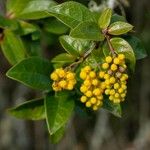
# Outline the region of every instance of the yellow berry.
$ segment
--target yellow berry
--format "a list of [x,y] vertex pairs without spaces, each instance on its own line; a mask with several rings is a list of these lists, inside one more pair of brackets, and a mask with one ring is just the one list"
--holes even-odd
[[51,79],[55,81],[57,81],[59,78],[57,74],[58,73],[53,72],[50,76]]
[[107,56],[105,59],[105,60],[107,63],[111,63],[112,61],[112,57],[111,56]]
[[103,81],[100,85],[101,89],[103,89],[103,91],[106,87],[106,83],[104,82]]
[[91,107],[91,102],[89,101],[87,102],[86,103],[86,107],[89,107],[87,108]]
[[62,69],[58,69],[58,71],[56,68],[56,71],[59,77],[62,78],[65,76],[66,72]]
[[115,93],[114,97],[115,95],[115,98],[119,98],[120,94],[119,96],[119,93]]
[[115,62],[113,63],[117,65],[120,64],[120,60],[118,58],[114,58],[113,62]]
[[89,89],[84,85],[83,84],[80,88],[80,90],[83,94],[84,93]]
[[70,82],[67,86],[68,91],[69,90],[73,90],[74,87],[72,83],[71,85]]
[[61,91],[61,87],[60,87],[54,82],[52,85],[53,90],[57,92],[57,91]]
[[68,72],[66,76],[66,78],[70,80],[75,78],[75,77],[74,73],[70,72]]
[[84,85],[88,87],[91,86],[91,81],[89,80],[85,80],[84,83]]
[[114,89],[118,89],[120,87],[119,83],[115,83],[114,85]]
[[109,74],[105,74],[104,77],[104,79],[109,79],[110,75]]
[[115,98],[111,95],[109,97],[110,102],[111,101]]
[[80,99],[81,102],[84,103],[87,101],[87,97],[86,96],[82,96]]
[[109,95],[110,93],[110,89],[106,89],[105,92],[106,95]]
[[95,104],[97,100],[95,97],[94,97],[90,98],[90,100],[91,104]]
[[127,86],[123,84],[122,83],[121,88],[124,90],[128,89],[127,88]]
[[118,90],[118,94],[119,92],[120,94],[123,93],[124,89],[123,91],[123,88],[119,88]]
[[105,73],[104,71],[100,71],[99,73],[99,77],[102,78],[104,77]]
[[91,72],[91,67],[89,66],[85,66],[83,69],[84,71],[88,73],[90,70]]
[[123,54],[118,54],[118,57],[121,61],[125,59],[125,55]]
[[99,95],[101,96],[97,96],[98,101],[99,100],[103,100],[103,95]]
[[97,106],[93,106],[93,110],[95,111],[99,109],[98,108]]
[[89,74],[89,75],[91,78],[95,78],[96,77],[96,73],[93,71],[92,70]]
[[110,81],[111,80],[107,79],[106,78],[105,83],[108,87],[110,83]]
[[113,89],[111,89],[109,94],[112,95],[116,94],[115,93],[115,90]]
[[111,70],[114,71],[116,71],[118,67],[117,66],[116,64],[112,64],[111,66]]
[[97,100],[96,106],[100,106],[98,107],[102,106],[103,102],[99,100],[98,102]]
[[67,84],[68,83],[64,80],[60,81],[58,84],[61,88],[65,88]]
[[89,90],[84,94],[88,97],[92,97],[93,93],[92,95],[92,91]]
[[98,88],[97,88],[93,90],[93,94],[97,96],[101,94],[101,90]]
[[124,93],[120,95],[122,96],[120,97],[125,98],[126,96],[126,94]]
[[107,63],[103,63],[102,66],[103,69],[108,69],[109,68],[109,64]]
[[80,73],[80,78],[84,80],[85,80],[87,76],[86,72],[82,71]]
[[109,80],[111,84],[114,84],[116,80],[115,77],[111,77]]
[[99,81],[97,79],[93,79],[92,82],[93,85],[96,86],[98,85]]

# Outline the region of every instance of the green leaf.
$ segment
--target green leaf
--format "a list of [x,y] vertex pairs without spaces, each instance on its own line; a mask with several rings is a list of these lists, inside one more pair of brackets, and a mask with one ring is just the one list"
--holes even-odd
[[20,119],[36,120],[40,120],[45,119],[45,113],[44,104],[44,100],[42,99],[37,99],[35,100],[30,100],[15,107],[8,110],[8,114],[9,113],[14,116]]
[[86,21],[87,22],[83,22],[81,23],[73,29],[72,30],[70,34],[70,36],[74,37],[75,38],[90,40],[99,41],[103,41],[104,39],[104,38],[103,34],[102,34],[100,29],[97,24],[92,22]]
[[108,8],[104,11],[103,11],[99,19],[98,23],[100,27],[100,28],[104,29],[108,27],[109,26],[112,14],[112,10],[109,8]]
[[18,28],[18,24],[17,21],[13,20],[11,20],[0,15],[0,28],[5,29],[10,28],[8,29],[15,30]]
[[30,23],[23,21],[19,21],[20,29],[16,32],[20,35],[26,35],[37,31],[38,29],[39,31],[38,27]]
[[59,95],[52,96],[48,95],[46,96],[45,101],[45,105],[46,119],[48,128],[50,135],[54,134],[55,133],[62,127],[65,125],[71,116],[72,112],[74,108],[74,103],[73,99],[69,97],[68,93],[62,92],[60,92]]
[[94,21],[95,23],[95,19],[92,13],[93,12],[90,12],[88,8],[87,8],[83,5],[79,3],[71,1],[72,2],[65,2],[59,5],[52,7],[47,11],[54,16],[65,24],[71,28],[73,28],[79,24],[80,23],[84,21]]
[[111,24],[118,21],[125,22],[126,22],[126,20],[124,16],[121,16],[117,14],[113,14],[111,18]]
[[9,63],[13,65],[19,62],[25,58],[25,54],[26,52],[25,48],[21,39],[10,30],[9,31],[8,29],[4,31],[4,38],[2,42],[1,43],[2,50],[5,56],[9,62]]
[[68,53],[74,56],[78,56],[76,57],[80,56],[86,52],[93,43],[92,41],[81,39],[72,38],[71,36],[65,35],[63,37],[62,35],[59,39],[62,46]]
[[53,144],[57,144],[59,142],[61,142],[59,141],[63,138],[65,130],[65,127],[61,127],[60,129],[55,132],[55,133],[50,136],[51,141]]
[[[126,59],[129,64],[130,69],[134,71],[136,61],[133,49],[132,48],[128,42],[121,38],[112,38],[110,41],[114,49],[117,53],[121,53],[125,54]],[[103,47],[103,51],[105,55],[106,56],[110,54],[110,52],[109,48],[107,44],[106,43]]]
[[67,26],[55,18],[53,19],[51,18],[45,22],[44,26],[44,30],[51,33],[55,34],[59,34],[57,35],[61,34],[65,34],[69,29]]
[[125,22],[119,21],[112,23],[109,27],[108,32],[109,34],[114,35],[119,35],[124,34],[132,30],[133,28],[134,27],[130,24]]
[[103,102],[103,104],[102,108],[108,111],[114,115],[118,117],[121,117],[122,116],[122,112],[120,104],[115,104],[111,102],[111,101],[106,98],[105,98]]
[[27,50],[27,55],[30,56],[41,56],[42,55],[42,51],[41,42],[40,40],[32,41],[28,38],[29,39],[25,38],[23,39],[25,40],[23,40],[25,44],[24,44]]
[[67,53],[62,53],[58,55],[53,58],[51,62],[54,63],[68,64],[69,64],[75,61],[76,58],[73,56]]
[[49,16],[49,14],[45,11],[48,11],[50,7],[54,6],[55,5],[57,4],[54,1],[50,0],[21,0],[22,1],[18,0],[9,0],[7,6],[8,13],[10,16],[10,18],[14,18],[27,19],[38,19],[43,18]]
[[24,60],[14,66],[8,71],[6,75],[10,78],[17,81],[22,83],[30,87],[35,89],[46,90],[50,90],[51,88],[50,83],[51,85],[51,82],[49,76],[52,71],[52,67],[49,61],[46,60],[42,58],[38,57],[33,57],[25,59]]
[[147,55],[147,53],[141,41],[140,42],[140,38],[139,40],[138,38],[134,36],[128,35],[129,36],[125,36],[124,38],[131,46],[132,47],[135,54],[136,59],[142,59],[146,57]]

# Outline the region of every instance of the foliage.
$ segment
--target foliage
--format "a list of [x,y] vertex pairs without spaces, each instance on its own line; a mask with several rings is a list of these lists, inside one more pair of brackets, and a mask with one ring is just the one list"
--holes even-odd
[[[52,142],[57,143],[63,136],[66,124],[72,114],[75,107],[80,107],[81,103],[79,101],[81,94],[78,89],[81,84],[81,81],[79,77],[79,73],[82,67],[88,64],[95,70],[98,70],[97,65],[101,65],[104,61],[105,57],[111,54],[117,53],[121,53],[125,55],[127,64],[128,70],[133,72],[135,67],[136,59],[141,59],[147,56],[144,48],[141,44],[139,39],[131,35],[127,35],[128,32],[132,32],[133,26],[125,21],[123,17],[112,13],[112,10],[108,8],[99,14],[99,19],[96,20],[95,13],[90,11],[88,8],[81,4],[73,1],[66,2],[59,4],[51,0],[24,0],[20,1],[16,0],[8,0],[6,17],[0,15],[0,29],[2,29],[2,33],[0,33],[0,45],[5,57],[12,66],[6,74],[8,77],[32,88],[43,91],[43,97],[38,100],[30,100],[9,110],[9,113],[14,116],[23,119],[38,120],[45,119],[47,124],[48,130],[50,134]],[[72,69],[75,73],[78,82],[74,90],[57,92],[52,91],[52,81],[49,76],[55,68],[60,68],[60,67]],[[44,58],[42,58],[40,41],[42,40],[42,33],[44,32],[51,34],[56,34],[59,36],[59,40],[66,53],[62,53],[54,57],[51,61]],[[103,109],[107,110],[116,116],[121,117],[121,104],[115,104],[109,100],[107,96],[104,99]],[[40,28],[39,22],[43,24],[43,28]],[[83,111],[89,110],[87,107]],[[68,33],[70,35],[63,35]],[[31,40],[28,39],[30,36]]]

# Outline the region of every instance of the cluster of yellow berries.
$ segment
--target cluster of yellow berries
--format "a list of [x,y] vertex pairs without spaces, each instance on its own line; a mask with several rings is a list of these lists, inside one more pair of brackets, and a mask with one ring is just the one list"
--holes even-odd
[[87,108],[92,107],[93,110],[97,110],[98,108],[102,106],[103,102],[102,103],[103,97],[103,95],[102,94],[104,89],[101,87],[104,87],[100,85],[102,84],[101,82],[98,78],[96,72],[92,70],[93,69],[89,66],[85,66],[85,67],[81,69],[80,76],[80,77],[83,81],[82,86],[81,84],[80,90],[83,94],[83,95],[80,99],[80,100],[83,104],[84,102]]
[[125,63],[125,55],[123,54],[118,54],[118,56],[114,57],[108,56],[105,58],[105,62],[102,65],[102,67],[103,71],[100,71],[99,74],[100,79],[104,81],[106,88],[104,92],[105,92],[105,94],[109,96],[109,100],[113,101],[115,103],[120,103],[120,102],[125,100],[126,95],[127,91],[127,85],[126,87],[128,76],[125,72],[127,67]]
[[80,99],[80,100],[83,104],[84,102],[86,107],[92,107],[93,110],[96,110],[102,106],[103,102],[103,94],[108,95],[110,101],[113,101],[113,103],[120,103],[120,102],[125,100],[125,98],[127,91],[127,85],[126,87],[128,76],[126,73],[126,69],[127,67],[125,63],[125,55],[123,54],[118,54],[117,56],[111,57],[113,56],[108,56],[105,58],[105,62],[103,63],[101,67],[101,71],[97,72],[93,71],[90,66],[85,66],[85,67],[81,69],[80,76],[80,77],[83,81],[82,86],[81,84],[80,90],[83,94],[83,95]]
[[62,68],[59,68],[55,70],[50,76],[50,78],[54,81],[52,85],[53,90],[57,92],[57,91],[66,90],[73,90],[74,87],[76,83],[75,74],[71,71],[67,71]]

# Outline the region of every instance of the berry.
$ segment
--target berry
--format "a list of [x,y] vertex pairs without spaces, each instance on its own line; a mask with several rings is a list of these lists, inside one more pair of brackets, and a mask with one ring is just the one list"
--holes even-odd
[[111,77],[109,80],[110,83],[113,84],[114,84],[116,80],[115,77]]
[[113,62],[115,62],[113,63],[117,65],[120,64],[120,60],[118,58],[114,58]]
[[109,68],[109,64],[107,63],[103,63],[102,66],[102,68],[106,70],[107,69]]
[[89,75],[91,78],[95,78],[96,77],[96,73],[93,71],[92,70],[89,74]]
[[86,72],[82,71],[81,70],[80,77],[80,78],[84,80],[84,78],[85,80],[87,76]]
[[86,96],[82,96],[80,99],[81,102],[84,103],[87,101],[87,97]]
[[100,71],[99,73],[99,77],[102,78],[104,77],[105,73],[104,71]]
[[88,108],[92,106],[90,105],[92,105],[90,101],[89,101],[87,102],[86,103],[86,107],[88,107]]
[[112,61],[112,57],[111,56],[107,56],[105,59],[105,60],[107,63],[111,63]]
[[59,79],[59,78],[56,72],[53,72],[50,76],[51,79],[55,81]]
[[125,59],[125,55],[123,54],[118,54],[118,59],[122,61]]
[[111,66],[111,70],[114,71],[116,71],[118,67],[117,66],[116,64],[112,64]]
[[97,98],[93,97],[90,99],[91,104],[95,104],[97,100],[95,99]]
[[85,94],[87,97],[92,97],[93,94],[91,93],[93,92],[88,90]]

